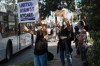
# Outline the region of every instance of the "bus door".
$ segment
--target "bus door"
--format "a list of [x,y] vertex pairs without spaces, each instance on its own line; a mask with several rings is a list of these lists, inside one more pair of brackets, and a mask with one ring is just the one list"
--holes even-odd
[[28,46],[32,44],[32,35],[29,33],[28,32],[25,36],[26,40],[26,45]]
[[[17,27],[16,20],[14,15],[10,15],[9,14],[8,19],[6,30],[11,38],[8,39],[11,39],[13,46],[13,53],[15,53],[19,51],[19,47],[18,38],[17,28],[15,27]],[[9,29],[7,29],[8,26]]]
[[22,29],[21,25],[23,24],[18,24],[18,30],[19,28],[18,33],[19,37],[18,38],[19,46],[19,50],[21,50],[25,48],[26,46],[26,41],[24,33],[25,35],[25,33]]
[[[29,33],[27,33],[25,37],[26,37],[26,45],[28,46],[32,44],[33,38],[32,40],[32,35]],[[33,30],[32,27],[32,23],[26,23],[27,28],[31,30]]]
[[24,30],[23,31],[22,25],[26,25],[25,26],[27,25],[24,23],[22,24],[20,24],[20,33],[19,37],[20,41],[19,39],[20,44],[20,48],[21,50],[29,46],[30,44],[31,46],[31,34],[27,32]]
[[20,50],[24,49],[26,46],[26,40],[24,32],[23,34],[21,33],[19,37],[19,38]]

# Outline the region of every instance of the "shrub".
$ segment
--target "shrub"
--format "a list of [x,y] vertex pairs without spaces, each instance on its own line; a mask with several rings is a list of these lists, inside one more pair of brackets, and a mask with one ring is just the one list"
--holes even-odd
[[100,66],[100,32],[95,32],[94,37],[95,35],[94,39],[94,43],[92,47],[88,50],[87,57],[88,62],[89,66]]

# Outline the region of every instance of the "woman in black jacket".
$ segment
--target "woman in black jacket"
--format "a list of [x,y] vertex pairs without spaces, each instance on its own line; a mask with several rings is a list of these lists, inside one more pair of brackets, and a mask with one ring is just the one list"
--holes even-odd
[[66,26],[63,25],[60,32],[59,33],[59,40],[57,48],[57,54],[60,50],[60,57],[62,65],[63,66],[65,66],[65,62],[64,58],[65,60],[64,55],[65,55],[67,59],[68,63],[68,66],[72,66],[72,59],[70,50],[71,48],[70,49],[71,45],[70,47],[68,40],[71,36],[69,35],[71,34],[69,30],[68,30]]

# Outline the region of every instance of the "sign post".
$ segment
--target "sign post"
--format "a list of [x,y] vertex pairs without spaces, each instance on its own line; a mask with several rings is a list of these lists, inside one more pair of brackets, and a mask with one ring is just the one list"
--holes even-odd
[[38,4],[38,0],[36,0],[32,1],[34,0],[30,1],[20,2],[17,4],[18,10],[18,15],[19,23],[33,22],[36,22],[39,18],[39,11]]

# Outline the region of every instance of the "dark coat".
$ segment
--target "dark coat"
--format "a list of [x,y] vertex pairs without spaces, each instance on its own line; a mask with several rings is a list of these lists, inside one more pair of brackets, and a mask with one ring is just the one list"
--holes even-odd
[[67,30],[69,29],[65,28],[66,29],[62,29],[59,33],[59,39],[57,47],[57,53],[60,51],[58,50],[63,51],[65,50],[65,45],[61,38],[60,37],[60,36],[64,36],[67,37],[66,41],[68,48],[70,52],[71,53],[72,53],[71,40],[72,42],[71,32]]
[[44,38],[43,33],[42,34],[39,30],[37,33],[37,35],[35,44],[34,53],[36,55],[41,55],[45,53],[47,53],[48,49],[48,44],[46,39]]

